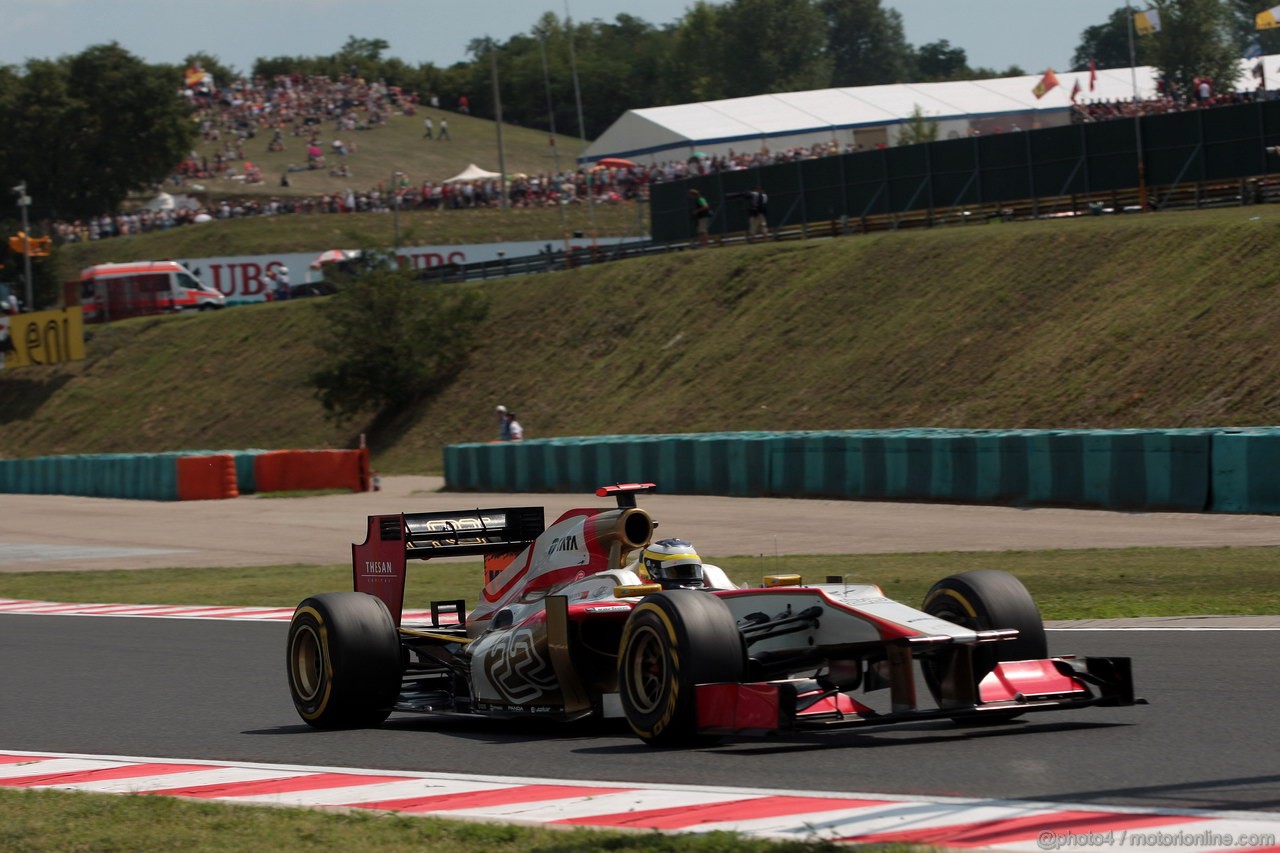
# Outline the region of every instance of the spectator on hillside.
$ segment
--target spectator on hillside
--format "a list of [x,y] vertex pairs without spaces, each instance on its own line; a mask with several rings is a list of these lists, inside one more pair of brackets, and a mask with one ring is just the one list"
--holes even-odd
[[439,131],[437,138],[438,141],[449,140],[451,141],[451,138],[448,127],[448,122],[447,118],[441,117]]
[[498,436],[498,441],[511,441],[510,421],[508,417],[508,411],[506,405],[496,405],[495,412],[499,425]]
[[433,122],[432,117],[428,116],[423,119],[424,129],[424,138],[431,139],[433,138]]
[[696,241],[699,246],[706,246],[709,241],[709,229],[712,212],[708,202],[699,190],[692,188],[687,191],[692,203],[692,215],[694,220]]
[[507,412],[507,425],[509,436],[508,440],[514,442],[523,441],[523,428],[514,412]]
[[725,194],[725,198],[742,198],[745,202],[748,223],[747,236],[748,242],[754,242],[756,235],[766,240],[768,236],[767,225],[767,207],[768,197],[761,187],[756,186],[751,192]]

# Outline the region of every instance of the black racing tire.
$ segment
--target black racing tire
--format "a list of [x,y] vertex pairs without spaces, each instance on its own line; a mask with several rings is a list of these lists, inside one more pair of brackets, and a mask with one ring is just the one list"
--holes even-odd
[[716,739],[697,735],[696,684],[741,681],[745,668],[745,646],[728,604],[709,592],[694,590],[670,590],[646,596],[629,615],[620,644],[618,664],[618,682],[621,704],[630,727],[646,744],[663,747],[695,745]]
[[[976,630],[1017,629],[1019,633],[1015,640],[982,645],[973,649],[974,677],[980,682],[999,662],[1048,658],[1048,645],[1042,617],[1030,593],[1016,577],[1004,571],[986,569],[965,572],[948,577],[935,584],[925,596],[923,610],[933,616]],[[1022,715],[1017,711],[954,717],[965,724],[1001,723]],[[939,696],[938,669],[927,664],[921,667],[926,681],[935,697]]]
[[346,592],[315,595],[299,604],[290,623],[287,642],[287,664],[290,693],[298,713],[307,724],[320,730],[377,726],[388,717],[399,694],[402,671],[400,638],[388,608],[380,599],[364,593]]

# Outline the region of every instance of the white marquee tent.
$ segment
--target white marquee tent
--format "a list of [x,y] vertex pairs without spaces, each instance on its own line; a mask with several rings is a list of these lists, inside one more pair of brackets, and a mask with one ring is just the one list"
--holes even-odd
[[[1079,82],[1078,102],[1122,100],[1153,97],[1156,92],[1156,71],[1150,67],[1099,69],[1094,87],[1090,90],[1090,71],[1056,73],[1058,84],[1038,100],[1032,92],[1044,74],[970,81],[886,85],[806,91],[633,110],[626,112],[585,150],[580,160],[590,162],[605,157],[622,157],[646,164],[685,158],[699,152],[708,155],[754,152],[766,148],[773,151],[834,141],[841,146],[895,144],[900,127],[918,110],[926,119],[939,125],[938,139],[957,138],[976,130],[981,133],[1062,125],[1070,122],[1071,92]],[[1280,81],[1279,55],[1263,57],[1267,80]],[[1254,60],[1241,60],[1241,76],[1236,85],[1242,88],[1252,86]]]
[[446,179],[443,183],[448,183],[494,179],[499,178],[501,173],[488,171],[481,168],[472,163],[468,167],[458,174],[450,178]]

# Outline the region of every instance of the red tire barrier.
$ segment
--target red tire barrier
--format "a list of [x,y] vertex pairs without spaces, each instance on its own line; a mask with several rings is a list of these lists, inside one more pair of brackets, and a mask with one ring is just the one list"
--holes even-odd
[[178,457],[177,462],[177,488],[179,500],[205,500],[231,498],[239,496],[234,457],[230,455],[210,455],[206,456]]
[[357,491],[368,491],[370,486],[369,454],[367,447],[356,450],[294,450],[270,451],[257,455],[254,461],[255,488],[259,492],[314,490],[341,488]]

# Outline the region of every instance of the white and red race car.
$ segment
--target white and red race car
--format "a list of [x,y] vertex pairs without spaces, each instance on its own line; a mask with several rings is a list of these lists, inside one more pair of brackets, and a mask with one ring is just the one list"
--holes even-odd
[[[737,588],[714,566],[673,581],[648,577],[630,555],[649,546],[657,523],[635,500],[653,484],[603,486],[596,495],[616,498],[616,506],[571,509],[545,529],[542,507],[518,507],[370,516],[365,543],[353,546],[354,592],[317,594],[298,605],[288,631],[287,662],[291,696],[302,719],[315,728],[374,726],[396,712],[484,717],[543,716],[567,721],[623,717],[641,739],[652,745],[686,745],[722,736],[848,727],[947,717],[964,724],[1004,722],[1025,712],[1135,703],[1129,658],[1050,656],[1039,611],[1023,584],[1007,573],[981,569],[951,576],[932,586],[920,610],[886,598],[877,586],[835,578],[807,586],[794,576],[766,578],[764,587]],[[430,624],[401,624],[407,560],[483,554],[487,579],[478,606],[466,614],[463,601],[432,602]]]

